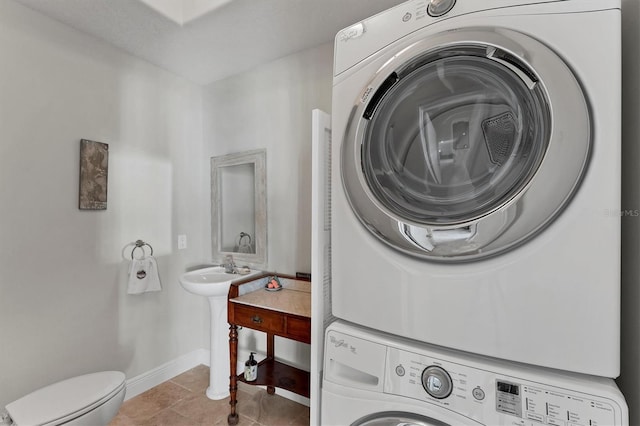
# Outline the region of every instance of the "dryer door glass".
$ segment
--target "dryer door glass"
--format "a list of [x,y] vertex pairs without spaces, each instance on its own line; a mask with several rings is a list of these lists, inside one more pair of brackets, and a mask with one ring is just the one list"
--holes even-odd
[[448,426],[449,424],[432,418],[417,414],[402,412],[386,412],[382,413],[372,414],[359,419],[350,426]]
[[434,59],[409,67],[405,75],[396,76],[399,80],[374,103],[375,110],[369,110],[371,116],[365,130],[362,155],[364,175],[371,192],[382,205],[397,217],[410,222],[431,225],[445,225],[465,223],[483,217],[507,203],[525,187],[538,168],[547,149],[550,125],[550,112],[542,91],[530,81],[524,72],[519,72],[499,61],[457,50],[453,53],[442,52]]

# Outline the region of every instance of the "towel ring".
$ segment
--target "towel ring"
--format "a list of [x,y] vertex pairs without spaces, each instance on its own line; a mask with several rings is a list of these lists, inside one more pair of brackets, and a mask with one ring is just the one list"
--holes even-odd
[[248,238],[249,241],[248,242],[246,245],[250,246],[252,242],[252,239],[250,234],[243,232],[242,231],[239,235],[238,246],[242,246],[243,244],[243,239]]
[[249,233],[241,232],[239,236],[238,242],[234,250],[235,252],[244,253],[253,253],[252,244],[252,239]]
[[153,249],[151,245],[141,240],[137,240],[136,242],[131,244],[135,244],[135,246],[132,250],[131,253],[131,257],[132,261],[134,258],[134,254],[137,249],[141,249],[143,253],[143,257],[144,255],[144,246],[148,246],[150,250],[150,256],[153,256]]

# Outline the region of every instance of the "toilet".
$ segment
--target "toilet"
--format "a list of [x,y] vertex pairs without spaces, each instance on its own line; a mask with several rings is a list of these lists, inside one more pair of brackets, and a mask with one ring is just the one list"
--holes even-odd
[[5,408],[8,419],[0,421],[0,425],[27,426],[85,425],[89,426],[107,425],[117,413],[124,399],[126,389],[125,376],[122,372],[112,371],[106,371],[79,376],[58,382],[35,391],[9,404]]

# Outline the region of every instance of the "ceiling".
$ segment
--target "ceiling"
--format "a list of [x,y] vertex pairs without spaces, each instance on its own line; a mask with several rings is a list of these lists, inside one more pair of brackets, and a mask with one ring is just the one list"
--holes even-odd
[[[235,0],[231,1],[209,0],[216,3],[203,12],[184,19],[178,19],[153,6],[153,2],[138,0],[14,0],[24,5],[83,32],[92,35],[145,60],[202,85],[248,70],[281,57],[331,41],[339,30],[404,1],[400,0]],[[165,4],[181,0],[164,0]]]

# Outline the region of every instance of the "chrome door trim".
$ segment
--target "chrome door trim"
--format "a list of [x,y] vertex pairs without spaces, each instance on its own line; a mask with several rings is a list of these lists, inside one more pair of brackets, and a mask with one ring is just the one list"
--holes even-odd
[[437,419],[418,414],[396,411],[387,411],[368,415],[361,418],[352,423],[351,426],[450,426],[449,424]]
[[[589,106],[586,96],[571,70],[555,52],[533,38],[513,30],[480,27],[443,32],[419,41],[400,51],[385,63],[365,86],[352,109],[341,147],[341,176],[346,195],[354,213],[369,232],[386,244],[404,253],[418,258],[440,262],[463,262],[474,261],[497,255],[524,243],[539,233],[555,219],[567,205],[579,186],[589,163],[591,148],[592,126]],[[491,54],[493,48],[506,52],[516,59],[508,65],[528,86],[540,84],[546,95],[551,110],[551,127],[547,151],[535,174],[516,196],[483,216],[468,222],[444,225],[416,222],[397,216],[378,201],[369,188],[362,169],[361,150],[366,126],[370,122],[362,116],[380,88],[393,74],[400,78],[421,66],[420,60],[437,50],[452,49],[466,46],[487,49],[487,58],[497,59]]]

